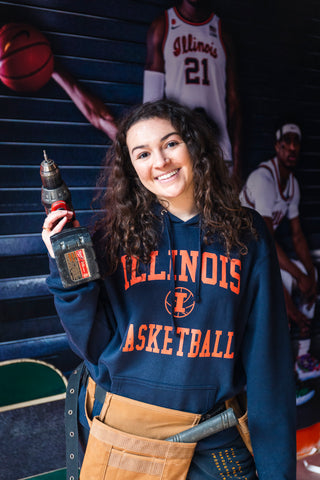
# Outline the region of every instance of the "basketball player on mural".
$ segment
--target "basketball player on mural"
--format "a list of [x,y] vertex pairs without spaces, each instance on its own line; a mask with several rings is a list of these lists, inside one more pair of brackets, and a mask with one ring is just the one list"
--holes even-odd
[[[276,132],[275,145],[275,155],[273,159],[262,163],[249,176],[240,194],[242,205],[256,209],[264,218],[270,232],[274,235],[285,217],[289,220],[291,229],[291,237],[296,259],[290,258],[283,247],[276,240],[276,245],[284,289],[287,312],[291,327],[294,351],[294,356],[297,361],[297,370],[300,380],[305,380],[320,375],[320,362],[314,355],[319,356],[319,339],[320,331],[315,332],[315,304],[317,296],[317,283],[316,272],[306,240],[301,227],[299,213],[300,192],[298,182],[293,173],[299,158],[301,142],[301,131],[298,125],[289,121],[280,125]],[[299,384],[297,390],[297,404],[303,403],[311,398],[315,392]],[[299,343],[300,338],[300,352],[298,357]]]
[[81,112],[93,126],[103,132],[112,140],[114,140],[117,130],[116,120],[104,103],[102,99],[97,96],[93,93],[89,91],[70,74],[67,70],[62,68],[56,61],[52,75],[52,78],[63,88]]
[[[147,56],[144,77],[144,86],[143,101],[153,101],[164,97],[203,111],[214,129],[225,160],[235,175],[241,178],[241,118],[239,97],[237,91],[236,73],[233,49],[230,37],[221,26],[220,18],[212,12],[208,0],[183,0],[180,5],[167,11],[152,23],[147,36]],[[68,72],[56,65],[52,77],[67,93],[90,123],[113,139],[117,130],[116,121],[100,98],[84,89]]]
[[[139,106],[121,122],[100,182],[103,217],[96,226],[94,242],[103,280],[88,283],[69,290],[63,289],[54,258],[50,259],[51,273],[47,283],[55,298],[56,307],[73,349],[86,363],[91,379],[85,402],[86,384],[82,388],[79,405],[81,432],[90,430],[84,408],[92,402],[92,380],[109,393],[103,416],[108,415],[107,425],[119,425],[120,417],[124,419],[120,434],[123,443],[123,435],[139,435],[139,446],[143,437],[166,439],[174,428],[186,430],[186,421],[194,425],[205,412],[224,410],[225,401],[247,388],[249,426],[254,456],[251,455],[234,427],[199,441],[189,469],[175,478],[193,480],[221,479],[256,480],[277,480],[294,479],[296,462],[295,441],[295,408],[293,369],[288,328],[280,276],[274,245],[263,220],[256,212],[241,207],[237,190],[230,178],[220,150],[205,121],[186,107],[164,100]],[[53,258],[50,236],[63,228],[69,214],[65,211],[57,211],[48,215],[43,224],[43,239]],[[136,455],[118,458],[117,465],[122,471],[116,478],[127,478],[126,469],[131,470],[129,478],[169,478],[163,475],[141,473],[141,463],[147,459],[138,457],[139,470],[135,470]],[[103,462],[110,455],[97,453],[97,437],[88,442],[81,473],[83,479],[97,478],[84,475],[90,464],[101,472]],[[152,449],[156,458],[152,467],[159,467],[160,450],[170,448],[162,442],[158,450]],[[127,407],[121,414],[109,407],[110,401]],[[98,398],[93,407],[97,416],[102,408]],[[144,412],[143,419],[137,422],[137,411]],[[112,429],[113,442],[118,430]],[[111,462],[106,468],[117,466]]]
[[214,124],[219,145],[222,149],[224,158],[236,176],[241,176],[241,120],[239,96],[237,91],[236,72],[233,48],[231,38],[221,26],[221,20],[212,12],[210,0],[182,0],[177,6],[168,10],[151,24],[147,37],[147,57],[144,75],[144,89],[143,102],[151,101],[166,97],[192,108],[202,109]]

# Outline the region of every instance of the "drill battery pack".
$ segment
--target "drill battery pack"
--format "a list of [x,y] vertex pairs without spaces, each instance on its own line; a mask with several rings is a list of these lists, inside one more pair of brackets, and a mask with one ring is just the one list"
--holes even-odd
[[61,232],[51,236],[51,242],[62,282],[65,288],[70,288],[89,281],[95,280],[100,278],[100,276],[91,238],[87,227],[76,227],[74,228],[66,229]]

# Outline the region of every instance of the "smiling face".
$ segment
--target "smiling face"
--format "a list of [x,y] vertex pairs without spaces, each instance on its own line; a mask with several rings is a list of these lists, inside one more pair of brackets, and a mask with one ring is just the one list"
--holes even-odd
[[127,133],[127,144],[132,164],[142,184],[158,198],[159,202],[167,207],[169,211],[181,218],[190,218],[194,213],[193,169],[192,162],[188,149],[180,135],[172,125],[170,121],[162,118],[152,118],[139,121],[130,127]]

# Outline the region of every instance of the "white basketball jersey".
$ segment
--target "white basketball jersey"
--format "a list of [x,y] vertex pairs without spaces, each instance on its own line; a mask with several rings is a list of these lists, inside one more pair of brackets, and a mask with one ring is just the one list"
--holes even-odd
[[165,93],[167,98],[178,102],[191,108],[202,107],[218,126],[218,141],[223,151],[225,160],[232,160],[231,144],[227,129],[226,94],[226,55],[221,36],[219,17],[212,13],[208,20],[202,23],[192,23],[182,18],[175,7],[166,11],[166,33],[163,45],[163,53],[165,64]]
[[300,192],[298,182],[291,172],[284,191],[281,191],[280,184],[280,178],[278,161],[275,156],[273,159],[266,162],[262,162],[249,176],[240,194],[241,205],[253,208],[263,216],[272,218],[273,229],[276,230],[283,218],[287,216],[289,220],[295,218],[299,215],[299,210]]

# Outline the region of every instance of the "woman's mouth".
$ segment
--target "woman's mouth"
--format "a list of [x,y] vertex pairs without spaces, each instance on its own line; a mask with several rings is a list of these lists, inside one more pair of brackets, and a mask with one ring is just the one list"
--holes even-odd
[[161,175],[157,177],[156,176],[156,180],[163,181],[167,180],[171,178],[177,174],[179,170],[180,169],[176,169],[172,171],[165,174]]

